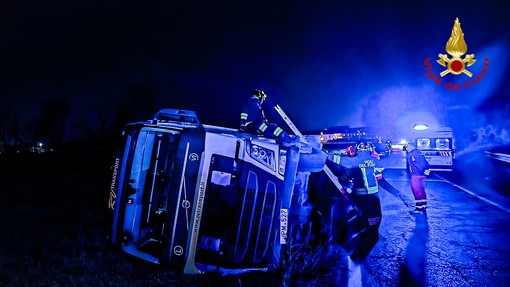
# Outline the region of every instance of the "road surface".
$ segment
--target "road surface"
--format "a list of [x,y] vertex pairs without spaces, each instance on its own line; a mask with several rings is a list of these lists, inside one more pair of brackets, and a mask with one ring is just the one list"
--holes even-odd
[[[510,200],[503,195],[491,191],[482,185],[474,189],[463,186],[461,182],[454,182],[460,179],[451,173],[434,173],[427,179],[426,186],[429,207],[425,213],[417,214],[410,213],[414,208],[413,196],[410,189],[409,179],[403,169],[386,169],[380,192],[383,215],[380,231],[380,239],[368,257],[361,266],[362,286],[439,286],[510,286],[510,228],[507,227],[510,220]],[[485,190],[485,194],[480,195],[478,190]]]

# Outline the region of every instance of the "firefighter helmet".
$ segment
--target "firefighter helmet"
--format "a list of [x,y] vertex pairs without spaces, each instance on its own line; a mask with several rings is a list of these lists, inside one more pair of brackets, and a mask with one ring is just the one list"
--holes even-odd
[[376,148],[374,143],[370,142],[368,142],[366,146],[368,150],[368,151],[372,152],[376,151]]
[[411,141],[412,142],[407,143],[405,146],[405,151],[409,152],[415,149],[417,148],[415,147],[417,147],[415,143]]
[[357,151],[364,150],[368,150],[368,147],[366,143],[362,141],[360,142],[356,145],[356,149]]
[[253,95],[254,96],[259,99],[264,100],[268,97],[267,96],[264,92],[265,91],[260,90],[256,89],[258,90],[254,90]]
[[356,149],[352,146],[350,146],[346,148],[346,154],[348,157],[352,157],[356,156]]

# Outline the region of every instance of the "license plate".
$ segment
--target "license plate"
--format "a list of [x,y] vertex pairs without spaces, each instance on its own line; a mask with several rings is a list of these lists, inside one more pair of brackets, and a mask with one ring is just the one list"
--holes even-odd
[[288,220],[288,209],[281,209],[280,212],[280,244],[286,244],[287,240]]

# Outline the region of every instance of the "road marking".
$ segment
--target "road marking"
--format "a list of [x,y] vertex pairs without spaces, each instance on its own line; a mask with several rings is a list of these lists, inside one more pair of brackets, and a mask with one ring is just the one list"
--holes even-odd
[[508,209],[490,200],[471,191],[463,187],[451,182],[444,178],[436,174],[435,176],[439,178],[453,186],[467,193],[468,194],[480,199],[485,202],[498,208],[510,214],[510,209]]

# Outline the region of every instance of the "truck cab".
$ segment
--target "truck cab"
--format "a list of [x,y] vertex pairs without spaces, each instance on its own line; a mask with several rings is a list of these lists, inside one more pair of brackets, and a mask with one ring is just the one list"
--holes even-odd
[[227,128],[202,124],[194,111],[174,109],[162,109],[150,120],[126,124],[120,151],[115,157],[112,169],[109,204],[112,217],[111,242],[125,253],[152,263],[165,265],[187,274],[200,274],[206,272],[214,272],[222,274],[237,274],[255,271],[269,272],[281,266],[283,251],[289,243],[292,225],[300,225],[299,213],[303,203],[295,199],[308,189],[308,175],[322,172],[325,165],[327,154],[321,150],[301,143],[285,146],[273,140]]

